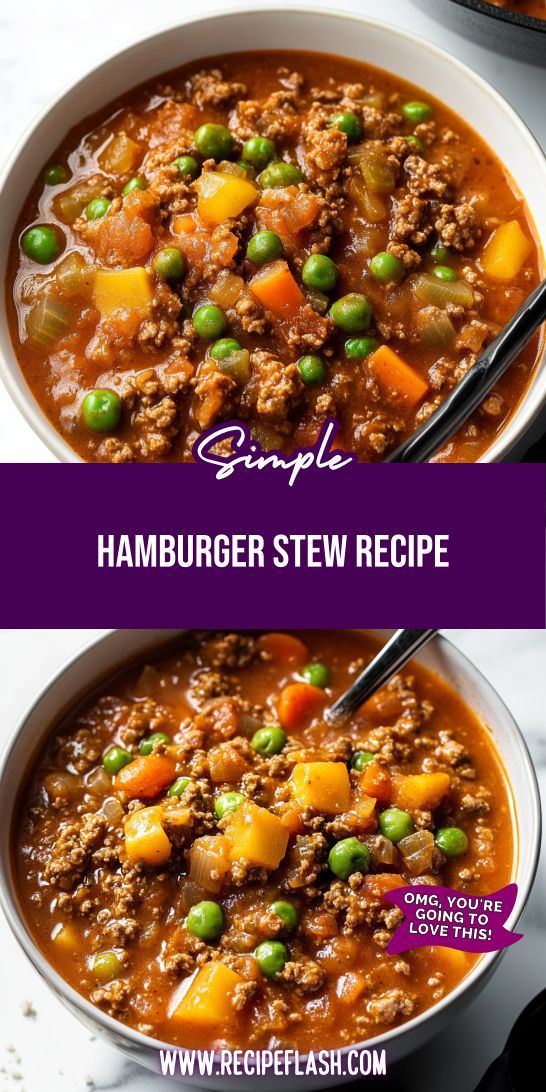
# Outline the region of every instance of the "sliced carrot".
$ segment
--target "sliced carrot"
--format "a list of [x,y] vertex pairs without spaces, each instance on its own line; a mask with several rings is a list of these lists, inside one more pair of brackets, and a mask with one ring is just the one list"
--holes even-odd
[[121,770],[115,778],[115,789],[123,791],[128,797],[147,799],[153,798],[175,779],[176,765],[168,755],[151,754],[146,756],[139,756]]
[[408,886],[403,877],[397,874],[383,873],[373,875],[367,875],[364,880],[364,885],[367,892],[374,898],[382,898],[391,891],[401,887]]
[[196,223],[194,217],[191,215],[186,214],[175,216],[173,223],[173,229],[175,233],[188,234],[193,234],[196,230]]
[[305,303],[305,298],[287,264],[283,259],[266,264],[250,281],[249,285],[251,292],[260,303],[276,317],[288,319],[292,318]]
[[271,632],[262,635],[257,642],[259,649],[266,654],[267,658],[282,664],[304,664],[309,657],[308,649],[302,641],[290,634],[278,632]]
[[364,768],[360,777],[359,786],[367,795],[381,802],[390,802],[392,791],[392,786],[391,779],[388,772],[378,762],[370,761]]
[[310,722],[323,708],[327,700],[324,691],[317,687],[304,683],[294,683],[288,685],[282,690],[278,704],[278,714],[281,725],[290,730],[299,728]]
[[416,406],[423,398],[428,390],[428,383],[409,365],[387,345],[382,345],[372,354],[368,358],[368,366],[371,373],[383,391],[388,394],[396,393],[409,406]]

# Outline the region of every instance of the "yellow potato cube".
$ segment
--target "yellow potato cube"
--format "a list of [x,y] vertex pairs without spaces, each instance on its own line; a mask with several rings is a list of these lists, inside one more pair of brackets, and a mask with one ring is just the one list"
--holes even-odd
[[236,175],[210,171],[206,171],[197,180],[194,185],[198,193],[198,211],[203,220],[213,225],[218,225],[227,219],[239,216],[245,209],[256,202],[259,192],[257,187],[249,180]]
[[140,314],[144,320],[149,314],[152,297],[152,289],[149,276],[143,267],[135,267],[130,269],[114,270],[97,270],[94,277],[93,292],[93,300],[95,305],[101,313],[102,318],[108,318],[120,309],[126,309]]
[[427,774],[407,775],[400,780],[396,792],[396,805],[402,809],[414,810],[418,809],[433,810],[438,806],[450,788],[450,778],[447,773],[439,772]]
[[349,810],[351,802],[351,794],[348,770],[344,763],[329,761],[296,764],[289,782],[292,796],[302,807],[308,807],[328,815],[337,815]]
[[205,964],[197,973],[193,981],[172,1014],[172,1018],[196,1028],[216,1028],[228,1023],[235,1014],[232,1002],[235,987],[243,981],[242,977],[222,962],[212,961]]
[[160,866],[168,860],[171,852],[171,845],[162,825],[163,814],[161,806],[152,806],[131,813],[124,822],[125,842],[125,848],[128,859],[133,863],[139,862],[154,866]]
[[224,831],[230,845],[230,855],[232,860],[244,859],[256,866],[274,870],[278,867],[286,852],[289,833],[278,817],[267,810],[249,801],[244,801],[236,810],[227,816]]
[[486,275],[497,281],[510,281],[516,276],[532,249],[532,244],[523,231],[518,221],[514,220],[500,225],[493,233],[486,245],[481,260],[481,266]]

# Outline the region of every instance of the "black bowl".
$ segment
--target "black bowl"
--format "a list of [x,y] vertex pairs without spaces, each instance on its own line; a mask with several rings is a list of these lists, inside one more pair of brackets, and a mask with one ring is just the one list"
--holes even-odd
[[544,20],[539,19],[480,0],[413,0],[422,8],[465,37],[486,47],[519,59],[539,65],[546,66],[546,7]]

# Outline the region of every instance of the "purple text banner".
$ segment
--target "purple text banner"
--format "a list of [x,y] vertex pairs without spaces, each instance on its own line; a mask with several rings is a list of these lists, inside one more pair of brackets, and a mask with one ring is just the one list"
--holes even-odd
[[210,465],[85,465],[4,466],[4,519],[0,545],[3,581],[0,622],[4,627],[360,627],[542,627],[545,623],[545,467],[538,465],[347,466],[335,472],[312,468],[299,475],[291,487],[279,472],[246,470],[218,482]]

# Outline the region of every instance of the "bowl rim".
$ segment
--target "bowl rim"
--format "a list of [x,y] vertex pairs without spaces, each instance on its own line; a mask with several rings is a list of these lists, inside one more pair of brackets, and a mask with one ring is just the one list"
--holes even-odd
[[[340,10],[327,6],[303,7],[295,0],[281,0],[278,5],[253,8],[237,5],[228,8],[176,18],[113,53],[107,52],[81,76],[67,84],[37,113],[24,130],[0,172],[0,198],[19,157],[48,115],[71,96],[83,90],[90,75],[97,75],[122,58],[128,59],[132,53],[136,56],[148,44],[175,30],[197,23],[215,26],[221,21],[244,15],[261,18],[274,17],[291,13],[309,19],[325,16],[335,21],[353,22],[361,29],[371,26],[409,43],[449,64],[464,81],[474,84],[477,92],[495,103],[496,108],[503,112],[508,123],[516,128],[546,180],[546,155],[527,124],[507,100],[483,77],[453,54],[418,34],[394,24],[362,15],[355,11]],[[8,333],[7,346],[12,358],[12,364],[0,351],[0,376],[12,400],[27,423],[59,462],[80,463],[86,462],[72,448],[41,409],[26,382]],[[543,337],[533,375],[503,428],[477,462],[485,463],[502,461],[530,429],[546,402],[546,337]],[[544,268],[546,258],[534,220],[533,210],[529,208]],[[519,192],[523,192],[518,180],[514,178]],[[16,373],[22,380],[24,385],[17,384]]]
[[[0,904],[11,930],[23,951],[39,975],[65,1005],[85,1023],[98,1024],[121,1049],[135,1048],[141,1056],[165,1050],[189,1050],[144,1034],[105,1013],[72,987],[55,969],[38,947],[19,909],[12,877],[4,870],[4,854],[0,853]],[[514,930],[524,911],[534,883],[540,855],[542,824],[540,793],[536,772],[525,738],[505,702],[480,669],[451,640],[438,633],[429,643],[447,651],[451,664],[474,681],[482,693],[488,693],[505,717],[517,749],[527,783],[522,792],[527,791],[531,803],[533,842],[526,874],[518,885],[517,896],[511,913],[505,924],[505,929]],[[465,978],[438,1002],[402,1025],[368,1039],[340,1047],[338,1051],[340,1057],[346,1056],[349,1051],[373,1050],[412,1034],[415,1030],[461,1000],[467,991],[485,983],[504,954],[503,950],[482,955]],[[10,760],[12,751],[28,722],[51,690],[61,682],[64,676],[102,643],[119,637],[124,630],[110,630],[88,642],[67,657],[33,699],[13,729],[0,756],[0,791]],[[187,631],[181,630],[141,630],[136,633],[163,635],[163,645]],[[513,789],[510,782],[512,823],[517,823],[516,803]],[[12,816],[6,825],[8,859]],[[131,655],[128,664],[143,655],[143,651]],[[523,834],[516,825],[518,849]],[[521,858],[518,852],[515,863],[516,870]],[[121,1047],[120,1038],[126,1042]],[[161,643],[153,648],[161,649]],[[419,661],[420,653],[414,658]]]
[[450,1],[469,10],[497,20],[503,23],[546,34],[546,12],[543,20],[509,8],[502,8],[485,0],[452,0]]

